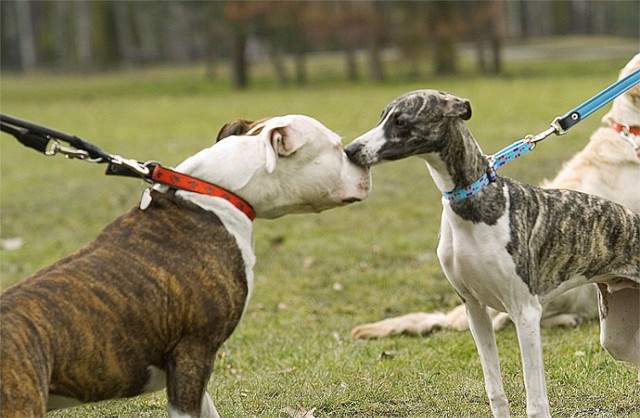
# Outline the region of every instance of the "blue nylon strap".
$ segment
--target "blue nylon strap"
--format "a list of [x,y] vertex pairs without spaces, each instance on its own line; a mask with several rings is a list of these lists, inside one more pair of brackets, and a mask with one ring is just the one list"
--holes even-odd
[[522,139],[510,145],[492,156],[491,159],[493,163],[492,165],[495,170],[512,161],[517,158],[518,158],[532,150],[534,147],[533,143],[526,139]]
[[559,134],[565,133],[568,129],[579,122],[635,85],[640,83],[640,69],[637,69],[630,74],[614,83],[579,106],[553,121],[550,129],[535,137],[529,137],[514,143],[495,154],[489,158],[489,171],[472,184],[463,188],[456,189],[449,192],[443,192],[443,198],[449,201],[461,200],[476,194],[496,179],[496,170],[511,161],[529,152],[535,147],[535,143],[554,133]]
[[640,83],[640,69],[637,69],[630,74],[614,83],[599,93],[572,110],[557,119],[557,122],[564,132],[599,109],[636,84]]
[[468,186],[448,192],[443,192],[443,197],[449,201],[461,200],[476,194],[492,182],[496,180],[496,170],[504,165],[525,154],[532,150],[536,145],[529,140],[523,139],[512,144],[490,157],[489,158],[490,165],[488,173],[484,174],[475,182]]
[[443,196],[445,200],[452,201],[461,200],[472,196],[476,194],[487,186],[491,182],[488,174],[484,174],[482,177],[472,184],[463,188],[456,189],[452,191],[448,192],[443,192]]

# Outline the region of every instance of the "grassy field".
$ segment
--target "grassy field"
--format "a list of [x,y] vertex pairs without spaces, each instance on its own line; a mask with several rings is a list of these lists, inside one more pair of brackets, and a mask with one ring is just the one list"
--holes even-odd
[[[348,334],[354,325],[414,311],[447,310],[460,302],[439,269],[435,254],[440,216],[439,194],[422,163],[417,158],[373,168],[374,190],[368,201],[319,214],[293,216],[255,223],[257,262],[253,298],[242,322],[218,355],[209,389],[220,413],[227,417],[287,417],[311,409],[316,417],[460,417],[490,415],[477,353],[470,333],[439,332],[421,338],[402,336],[373,341],[354,341]],[[87,138],[110,152],[142,160],[153,159],[172,166],[212,142],[221,125],[236,117],[254,118],[285,113],[304,113],[315,117],[342,135],[346,143],[375,124],[384,105],[399,94],[418,88],[437,88],[470,98],[475,114],[468,124],[486,153],[492,153],[527,134],[546,130],[550,121],[614,81],[625,59],[583,63],[531,64],[507,67],[507,77],[482,78],[471,74],[457,78],[429,78],[419,81],[396,81],[383,85],[316,82],[305,88],[278,88],[268,83],[247,92],[235,92],[220,83],[204,81],[202,68],[165,69],[97,76],[2,76],[1,111]],[[141,188],[137,180],[104,177],[102,166],[41,156],[4,135],[1,141],[1,238],[20,238],[25,242],[19,250],[0,252],[3,288],[80,247],[117,216],[138,202]],[[640,387],[635,381],[637,369],[612,360],[598,344],[598,323],[586,323],[574,329],[543,330],[547,382],[554,417],[640,416]],[[554,176],[562,162],[584,146],[605,111],[600,111],[562,137],[550,138],[529,155],[501,169],[501,173],[533,184]],[[129,400],[109,402],[58,412],[51,416],[154,417],[167,414],[164,393]],[[514,416],[524,416],[525,398],[516,333],[512,326],[498,335],[505,386]]]

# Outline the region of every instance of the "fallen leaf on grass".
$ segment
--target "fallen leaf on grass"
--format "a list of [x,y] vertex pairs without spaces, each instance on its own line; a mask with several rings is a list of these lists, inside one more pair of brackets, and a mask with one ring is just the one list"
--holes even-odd
[[396,356],[397,352],[395,351],[383,351],[383,352],[379,354],[377,359],[379,360],[383,360],[390,359]]
[[311,268],[314,264],[315,262],[315,258],[311,256],[309,256],[305,258],[303,262],[303,270],[307,270]]
[[22,238],[18,237],[14,238],[0,239],[0,249],[10,251],[14,251],[19,249],[23,246],[24,242]]
[[307,408],[301,407],[297,409],[297,410],[291,407],[285,407],[278,412],[286,414],[291,418],[315,418],[314,413],[316,409],[315,407],[310,410],[305,409]]

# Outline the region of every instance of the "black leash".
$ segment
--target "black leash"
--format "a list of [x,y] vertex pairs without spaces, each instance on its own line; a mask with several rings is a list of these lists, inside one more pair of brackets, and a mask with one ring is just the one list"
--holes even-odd
[[[77,136],[67,134],[41,125],[0,113],[0,130],[13,136],[23,145],[49,156],[61,154],[70,159],[77,159],[93,163],[107,163],[106,174],[133,177],[149,178],[151,173],[148,167],[149,163],[144,163],[108,153],[95,145]],[[70,145],[68,146],[62,145],[61,141]]]
[[[6,115],[0,113],[0,130],[14,136],[22,144],[49,156],[61,154],[70,159],[77,159],[93,163],[107,163],[106,174],[142,178],[147,182],[153,184],[159,183],[173,188],[224,199],[228,201],[253,221],[257,215],[250,204],[230,191],[216,185],[188,175],[164,167],[155,161],[142,162],[111,154],[81,138],[58,131],[30,122]],[[151,188],[147,188],[143,193],[139,209],[145,210],[151,202]],[[60,145],[61,141],[71,146]]]

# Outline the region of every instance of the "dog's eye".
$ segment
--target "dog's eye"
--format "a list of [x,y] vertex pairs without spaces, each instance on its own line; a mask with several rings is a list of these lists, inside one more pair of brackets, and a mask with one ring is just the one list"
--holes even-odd
[[396,118],[395,123],[396,127],[400,128],[401,129],[406,129],[408,126],[408,122],[406,119],[402,118]]

